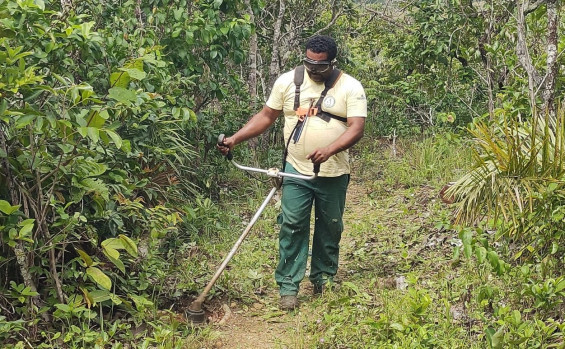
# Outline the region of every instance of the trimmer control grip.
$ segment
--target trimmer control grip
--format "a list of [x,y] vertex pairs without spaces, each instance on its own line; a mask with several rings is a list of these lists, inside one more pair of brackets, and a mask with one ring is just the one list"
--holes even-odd
[[[218,137],[218,139],[217,144],[220,146],[225,146],[224,142],[225,136],[225,134],[220,134]],[[231,152],[231,150],[228,150],[228,153],[226,154],[226,158],[231,161],[233,159],[233,155]]]
[[320,164],[314,164],[314,168],[313,171],[316,175],[317,174],[320,172]]

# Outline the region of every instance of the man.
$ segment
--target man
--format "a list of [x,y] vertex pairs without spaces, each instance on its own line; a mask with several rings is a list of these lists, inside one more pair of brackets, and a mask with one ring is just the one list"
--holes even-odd
[[[310,221],[312,203],[315,208],[315,223],[312,250],[310,281],[314,284],[314,293],[319,294],[332,282],[338,268],[339,244],[343,227],[342,219],[344,211],[346,191],[349,181],[350,167],[348,149],[362,138],[367,110],[367,102],[361,83],[349,75],[341,73],[334,67],[337,48],[335,41],[329,36],[314,36],[307,42],[303,68],[297,68],[280,76],[276,81],[266,105],[232,136],[224,139],[224,144],[217,147],[224,155],[237,144],[259,135],[268,129],[282,112],[285,119],[284,134],[287,151],[284,172],[313,175],[313,164],[321,164],[318,177],[310,181],[285,177],[282,187],[282,192],[279,241],[279,262],[275,274],[275,278],[280,288],[281,308],[287,310],[295,309],[298,305],[297,295],[300,282],[305,276],[309,247]],[[320,97],[325,91],[326,97]]]

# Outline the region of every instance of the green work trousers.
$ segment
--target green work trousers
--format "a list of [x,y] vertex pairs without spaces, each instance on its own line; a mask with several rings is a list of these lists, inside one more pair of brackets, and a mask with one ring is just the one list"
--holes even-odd
[[[309,249],[311,212],[313,203],[315,208],[315,219],[311,262],[310,281],[315,285],[322,285],[336,274],[338,266],[339,250],[339,244],[343,228],[343,217],[347,187],[349,182],[349,174],[336,177],[320,177],[310,181],[301,179],[284,178],[282,189],[282,212],[278,221],[281,225],[279,236],[279,263],[275,273],[275,278],[280,288],[280,295],[296,295],[299,289],[299,285],[305,275]],[[288,162],[285,168],[285,172],[298,173]]]

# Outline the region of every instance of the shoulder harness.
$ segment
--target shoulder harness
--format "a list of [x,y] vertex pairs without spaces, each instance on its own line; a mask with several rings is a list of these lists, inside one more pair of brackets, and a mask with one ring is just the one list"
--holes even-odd
[[334,69],[329,79],[325,81],[325,87],[313,110],[309,111],[306,113],[300,109],[300,92],[301,86],[304,80],[305,67],[302,65],[295,68],[294,79],[295,89],[294,110],[299,114],[313,116],[317,116],[328,123],[331,117],[332,118],[342,122],[347,122],[347,118],[341,117],[322,110],[321,105],[329,89],[333,88],[343,73],[338,69]]

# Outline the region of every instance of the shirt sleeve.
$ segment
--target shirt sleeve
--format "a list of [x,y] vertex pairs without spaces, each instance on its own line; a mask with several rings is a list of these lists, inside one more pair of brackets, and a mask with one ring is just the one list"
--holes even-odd
[[360,82],[356,81],[352,86],[347,96],[347,117],[367,117],[367,100],[364,89]]
[[275,82],[272,89],[269,97],[266,103],[267,106],[275,110],[283,110],[284,104],[284,100],[285,90],[288,84],[288,79],[287,74],[282,74],[284,75],[279,76]]

